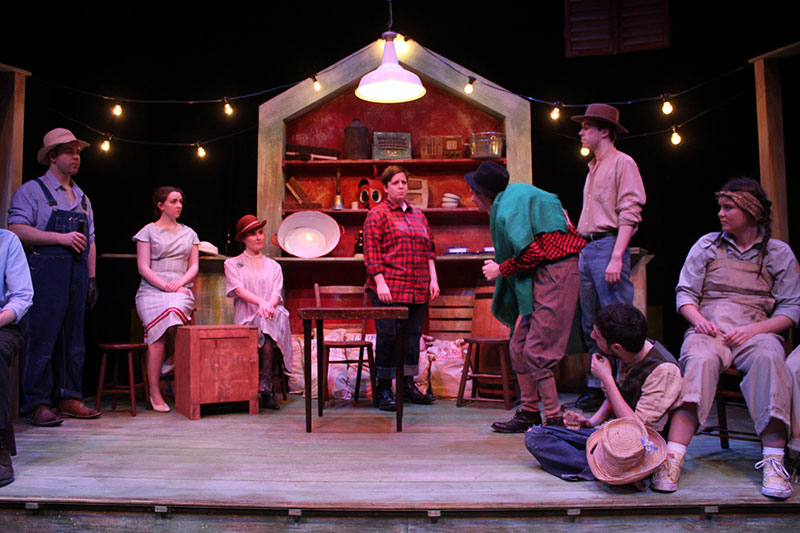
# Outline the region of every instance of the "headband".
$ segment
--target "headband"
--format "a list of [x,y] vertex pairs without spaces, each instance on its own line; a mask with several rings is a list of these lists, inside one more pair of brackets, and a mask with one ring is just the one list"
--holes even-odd
[[748,213],[757,221],[760,221],[763,211],[763,206],[761,203],[752,193],[743,191],[720,191],[715,194],[718,199],[722,197],[728,198],[736,204],[739,208]]

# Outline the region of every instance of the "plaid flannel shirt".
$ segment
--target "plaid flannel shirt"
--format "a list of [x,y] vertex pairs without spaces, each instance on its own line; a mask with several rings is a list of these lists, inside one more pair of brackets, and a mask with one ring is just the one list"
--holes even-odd
[[430,280],[429,260],[435,258],[433,239],[427,220],[420,210],[408,205],[405,211],[397,204],[388,198],[369,211],[364,224],[364,250],[368,289],[376,290],[375,275],[382,273],[391,293],[393,302],[400,303],[424,303],[428,301]]
[[567,218],[568,228],[568,233],[563,233],[559,231],[536,234],[532,243],[523,250],[518,257],[508,259],[499,265],[500,272],[504,277],[508,277],[516,273],[528,270],[532,270],[544,263],[551,262],[580,253],[586,242],[577,232],[572,223]]

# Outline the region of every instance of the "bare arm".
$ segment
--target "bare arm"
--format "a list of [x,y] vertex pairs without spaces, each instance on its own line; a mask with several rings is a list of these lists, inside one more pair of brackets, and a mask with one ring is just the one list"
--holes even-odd
[[162,291],[166,291],[166,284],[150,267],[151,252],[150,247],[150,243],[145,241],[137,241],[137,265],[139,273],[148,283]]
[[618,418],[635,416],[634,410],[626,403],[621,394],[614,379],[610,363],[607,358],[595,352],[592,357],[591,371],[593,375],[601,381],[607,400],[610,404],[614,414]]
[[680,307],[679,312],[695,329],[697,333],[705,334],[710,336],[715,337],[719,334],[719,330],[717,326],[703,316],[695,305],[687,304]]
[[16,315],[13,311],[9,310],[0,311],[0,328],[12,323],[16,320]]
[[87,242],[86,236],[79,232],[61,233],[41,230],[33,226],[22,224],[9,224],[8,229],[13,232],[19,237],[23,244],[31,246],[54,245],[59,245],[71,248],[79,254],[85,249]]
[[430,295],[431,301],[435,299],[440,295],[440,290],[438,282],[438,278],[434,260],[429,258],[430,284]]

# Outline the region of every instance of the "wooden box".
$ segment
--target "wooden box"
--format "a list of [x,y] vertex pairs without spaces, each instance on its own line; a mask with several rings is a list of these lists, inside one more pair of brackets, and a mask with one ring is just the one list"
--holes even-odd
[[258,357],[256,328],[249,326],[225,325],[197,325],[178,327],[175,344],[175,410],[192,420],[200,419],[200,405],[224,402],[249,402],[249,413],[257,416],[259,407],[258,388]]

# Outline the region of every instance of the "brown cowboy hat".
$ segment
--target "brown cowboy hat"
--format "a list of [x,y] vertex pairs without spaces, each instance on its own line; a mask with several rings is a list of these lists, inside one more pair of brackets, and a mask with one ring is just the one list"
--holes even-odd
[[77,139],[71,131],[64,128],[55,128],[44,135],[43,140],[43,147],[37,152],[37,161],[41,164],[48,166],[50,163],[48,153],[60,145],[72,142],[77,142],[80,148],[83,149],[91,145],[88,142]]
[[585,120],[593,120],[612,127],[616,129],[618,133],[626,134],[629,131],[619,123],[619,110],[611,105],[600,103],[594,103],[589,105],[583,115],[572,116],[571,120],[578,122]]
[[587,442],[587,458],[591,471],[598,480],[614,485],[633,483],[646,478],[665,460],[667,453],[665,441],[659,433],[641,423],[637,418],[626,417],[609,421],[598,430],[591,434]]
[[236,227],[237,232],[235,238],[237,241],[241,241],[245,234],[262,227],[266,224],[266,220],[260,222],[256,216],[248,214],[240,218]]

